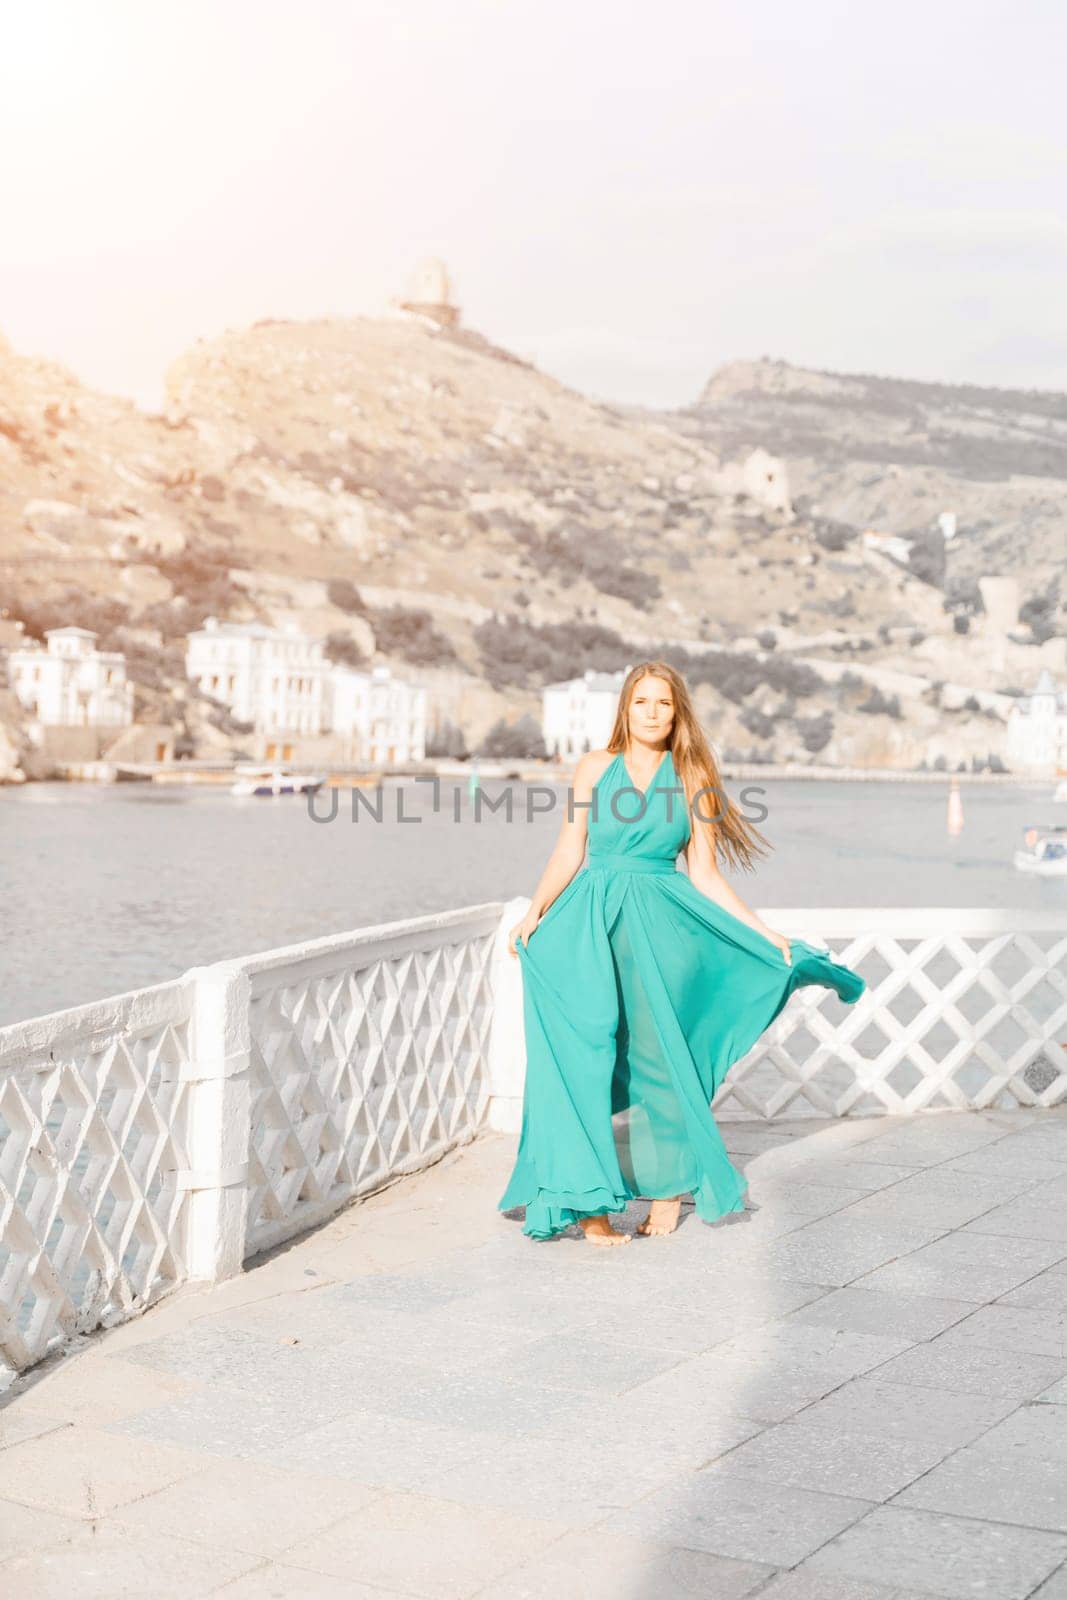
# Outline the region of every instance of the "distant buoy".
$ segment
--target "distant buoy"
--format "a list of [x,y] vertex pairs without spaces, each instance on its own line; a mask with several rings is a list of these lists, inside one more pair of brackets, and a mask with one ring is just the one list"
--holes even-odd
[[958,780],[952,779],[950,785],[947,812],[947,830],[950,835],[957,836],[962,832],[964,825],[964,818],[961,795]]

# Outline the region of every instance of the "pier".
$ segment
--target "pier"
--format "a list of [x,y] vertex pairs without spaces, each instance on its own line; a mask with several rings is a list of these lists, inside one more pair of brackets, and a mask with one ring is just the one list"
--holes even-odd
[[522,1089],[521,977],[504,941],[525,900],[468,907],[193,970],[177,981],[1,1029],[4,1403],[0,1411],[0,1593],[30,1595],[426,1596],[676,1600],[697,1593],[792,1600],[974,1595],[1021,1600],[1067,1563],[1062,1463],[1067,1441],[1067,1048],[1067,924],[1056,914],[975,911],[768,910],[782,931],[819,942],[867,976],[869,991],[851,1008],[825,990],[802,989],[722,1087],[714,1107],[729,1150],[749,1178],[748,1209],[706,1227],[686,1205],[677,1234],[602,1252],[569,1235],[536,1246],[494,1208],[513,1156]]

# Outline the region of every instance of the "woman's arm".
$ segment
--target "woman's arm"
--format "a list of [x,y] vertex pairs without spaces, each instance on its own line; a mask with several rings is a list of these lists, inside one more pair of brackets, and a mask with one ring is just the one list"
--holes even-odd
[[578,759],[572,787],[575,806],[573,818],[565,811],[557,841],[531,899],[531,911],[540,917],[568,884],[582,865],[586,849],[588,825],[588,808],[595,782],[603,767],[602,752],[588,752]]
[[743,902],[719,870],[714,841],[715,821],[703,820],[698,813],[692,813],[692,834],[685,853],[690,880],[698,890],[748,926],[768,939],[781,951],[787,962],[791,963],[790,941],[784,936],[769,928],[756,913]]
[[565,811],[557,841],[532,896],[528,910],[522,920],[511,932],[508,945],[514,955],[515,937],[521,937],[525,943],[544,913],[569,884],[583,864],[587,839],[588,809],[594,786],[610,758],[607,752],[593,750],[580,758],[575,771],[572,790],[575,806],[573,818]]
[[559,841],[554,848],[531,898],[528,914],[538,918],[544,913],[568,885],[582,865],[584,849],[576,851],[573,846]]

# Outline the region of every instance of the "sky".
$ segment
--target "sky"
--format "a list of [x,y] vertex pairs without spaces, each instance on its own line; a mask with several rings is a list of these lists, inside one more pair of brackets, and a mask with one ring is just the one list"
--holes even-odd
[[264,318],[383,315],[421,257],[445,260],[465,322],[587,394],[614,402],[685,406],[724,362],[770,356],[813,368],[1067,391],[1067,4],[1058,0],[896,0],[891,6],[825,0],[202,0],[7,0],[0,17],[0,331],[19,352],[59,360],[89,384],[159,407],[167,365],[195,342]]

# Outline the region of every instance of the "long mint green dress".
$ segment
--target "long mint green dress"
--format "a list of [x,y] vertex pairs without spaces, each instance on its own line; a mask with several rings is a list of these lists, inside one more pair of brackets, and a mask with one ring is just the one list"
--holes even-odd
[[[516,942],[522,973],[527,1066],[517,1161],[497,1209],[525,1206],[524,1234],[546,1240],[585,1216],[623,1211],[632,1198],[692,1194],[697,1213],[707,1221],[743,1208],[747,1181],[730,1161],[709,1105],[731,1065],[749,1050],[798,988],[812,984],[832,988],[845,1003],[855,1003],[867,985],[860,975],[803,940],[791,940],[791,965],[771,942],[700,892],[675,862],[692,834],[688,806],[668,748],[644,796],[632,784],[620,752],[602,773],[593,791],[587,862],[549,907],[526,943]],[[617,1135],[613,1113],[629,1110],[627,1135]],[[714,795],[700,802],[710,814]]]

